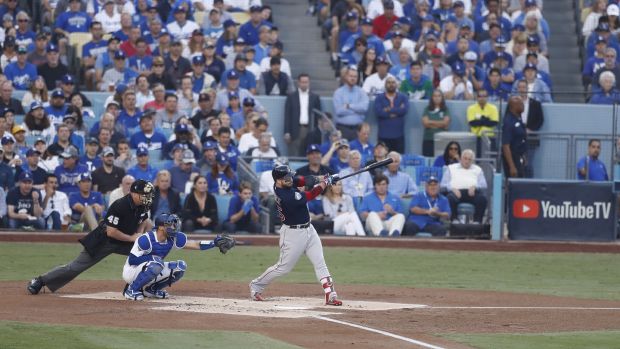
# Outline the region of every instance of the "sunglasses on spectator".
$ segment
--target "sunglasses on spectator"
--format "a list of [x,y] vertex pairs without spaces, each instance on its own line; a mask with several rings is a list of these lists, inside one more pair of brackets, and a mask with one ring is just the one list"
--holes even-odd
[[27,22],[30,20],[26,19],[19,19],[18,22]]
[[165,65],[161,64],[154,64],[153,67],[162,67]]

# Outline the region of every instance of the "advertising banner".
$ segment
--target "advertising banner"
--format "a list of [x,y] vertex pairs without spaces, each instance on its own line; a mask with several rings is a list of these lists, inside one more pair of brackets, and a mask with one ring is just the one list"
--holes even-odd
[[510,179],[508,183],[508,220],[509,238],[515,240],[596,241],[613,241],[616,237],[615,221],[616,213],[616,201],[611,182],[559,181],[550,181],[515,179]]

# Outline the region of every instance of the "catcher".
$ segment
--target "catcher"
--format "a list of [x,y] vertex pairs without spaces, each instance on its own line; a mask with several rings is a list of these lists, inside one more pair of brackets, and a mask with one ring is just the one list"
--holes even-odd
[[203,241],[189,240],[185,234],[179,231],[182,223],[176,214],[159,214],[155,221],[155,229],[138,237],[134,243],[123,269],[123,278],[127,283],[123,292],[126,299],[133,300],[143,300],[145,296],[151,298],[168,298],[169,294],[165,289],[182,278],[187,268],[185,261],[181,260],[164,262],[164,259],[173,247],[179,249],[187,248],[197,250],[207,250],[217,246],[223,255],[235,246],[235,239],[226,235],[218,236],[212,241]]

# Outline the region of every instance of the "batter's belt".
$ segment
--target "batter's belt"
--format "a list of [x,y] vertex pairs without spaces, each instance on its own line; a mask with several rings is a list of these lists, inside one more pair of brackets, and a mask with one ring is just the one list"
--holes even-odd
[[309,227],[310,223],[308,223],[310,222],[298,225],[286,225],[291,229],[304,229]]

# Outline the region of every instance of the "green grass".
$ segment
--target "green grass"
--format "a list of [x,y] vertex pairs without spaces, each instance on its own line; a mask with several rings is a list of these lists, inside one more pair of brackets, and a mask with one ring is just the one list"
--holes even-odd
[[242,348],[288,349],[297,347],[253,333],[245,332],[219,331],[198,331],[152,330],[98,327],[68,326],[57,326],[38,324],[31,324],[12,322],[0,322],[0,333],[2,333],[2,342],[1,347],[15,349],[50,348],[50,341],[53,337],[53,347],[67,349],[120,349],[153,348]]
[[[329,269],[338,284],[365,284],[413,287],[481,290],[491,290],[597,299],[620,300],[620,258],[614,254],[552,253],[468,252],[370,248],[337,248],[329,247],[324,250]],[[237,247],[225,256],[216,251],[175,251],[169,258],[186,260],[189,266],[185,278],[192,280],[217,280],[247,282],[258,275],[277,260],[279,250],[275,247],[247,247]],[[81,248],[79,244],[3,243],[0,246],[0,280],[26,280],[46,271],[57,264],[66,263],[77,255]],[[124,257],[113,255],[79,277],[84,280],[120,279]],[[315,282],[314,271],[307,258],[303,257],[294,270],[282,282],[303,283]]]
[[487,334],[465,335],[461,334],[447,335],[441,335],[448,339],[466,344],[479,349],[494,349],[498,348],[507,349],[556,349],[577,348],[600,349],[616,349],[620,348],[620,331],[595,331],[591,332],[544,333],[540,334]]

